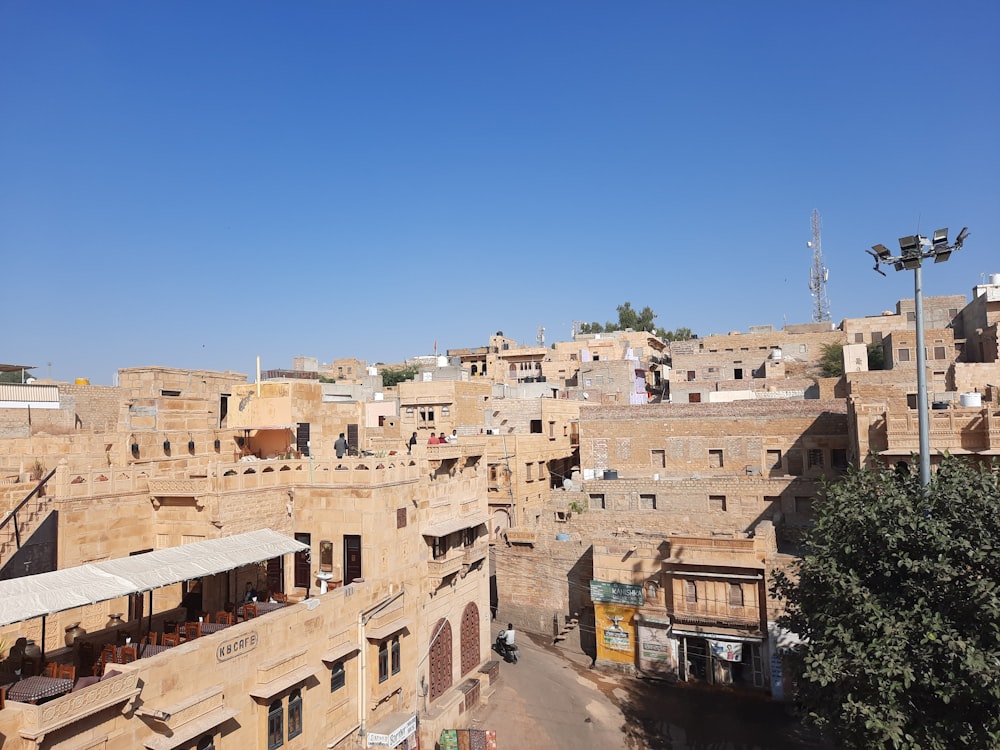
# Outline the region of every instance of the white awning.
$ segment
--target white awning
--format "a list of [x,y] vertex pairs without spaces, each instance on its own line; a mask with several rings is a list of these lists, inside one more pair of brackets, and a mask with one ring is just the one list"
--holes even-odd
[[395,747],[405,739],[416,733],[416,715],[408,712],[397,712],[387,715],[368,730],[367,739],[367,746],[379,745],[391,747]]
[[422,536],[439,537],[443,537],[460,530],[474,527],[488,522],[488,516],[484,514],[476,514],[467,516],[454,518],[425,527],[421,531]]
[[70,609],[152,590],[184,581],[227,571],[294,552],[308,550],[309,546],[269,529],[193,543],[152,552],[29,576],[0,581],[0,627]]

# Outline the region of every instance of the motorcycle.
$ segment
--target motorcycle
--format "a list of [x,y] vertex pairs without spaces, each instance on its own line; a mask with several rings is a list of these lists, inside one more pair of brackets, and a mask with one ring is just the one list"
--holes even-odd
[[495,648],[498,654],[500,654],[507,663],[517,664],[519,653],[516,644],[509,647],[502,631],[497,637],[495,644]]

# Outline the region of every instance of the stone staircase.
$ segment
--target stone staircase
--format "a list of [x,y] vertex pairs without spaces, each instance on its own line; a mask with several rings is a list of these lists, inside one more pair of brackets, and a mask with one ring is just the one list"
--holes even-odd
[[54,474],[54,469],[44,479],[40,480],[34,489],[23,499],[0,517],[0,571],[4,568],[18,550],[25,545],[32,535],[52,511],[53,499],[46,491],[45,485]]
[[553,643],[558,643],[565,640],[577,627],[579,623],[578,617],[573,616],[573,617],[566,618],[565,622],[554,637]]

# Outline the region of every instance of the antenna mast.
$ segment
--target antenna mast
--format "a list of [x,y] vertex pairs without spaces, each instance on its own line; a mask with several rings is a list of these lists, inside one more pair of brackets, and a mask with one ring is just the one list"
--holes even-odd
[[537,330],[536,341],[539,346],[544,346],[545,342],[545,327],[539,326]]
[[811,216],[812,241],[806,244],[813,250],[813,261],[810,273],[809,288],[814,300],[812,322],[825,322],[831,320],[830,307],[826,289],[828,277],[828,271],[823,262],[821,242],[821,221],[819,211],[814,209]]

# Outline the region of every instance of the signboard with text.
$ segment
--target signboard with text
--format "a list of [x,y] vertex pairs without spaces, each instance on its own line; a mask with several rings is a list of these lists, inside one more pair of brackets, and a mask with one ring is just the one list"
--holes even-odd
[[591,600],[594,602],[623,604],[638,607],[644,605],[643,586],[595,580],[591,580],[590,585]]

